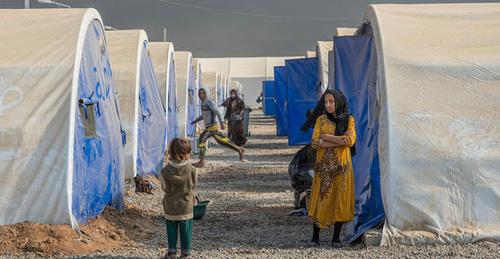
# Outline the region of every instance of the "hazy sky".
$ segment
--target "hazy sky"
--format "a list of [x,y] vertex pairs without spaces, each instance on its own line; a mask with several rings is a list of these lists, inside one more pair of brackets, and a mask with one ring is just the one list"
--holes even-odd
[[[163,28],[167,27],[167,40],[174,42],[176,50],[190,50],[197,57],[250,56],[280,56],[303,55],[306,50],[313,50],[317,40],[330,40],[336,27],[356,27],[361,23],[364,10],[367,5],[373,3],[424,3],[447,2],[499,2],[497,1],[431,1],[425,0],[415,1],[407,0],[379,1],[357,0],[87,0],[57,0],[73,7],[93,7],[99,11],[105,24],[121,29],[145,29],[150,41],[163,41]],[[0,0],[0,8],[22,8],[25,0]],[[39,3],[35,0],[31,0],[31,7],[51,7],[51,5]]]

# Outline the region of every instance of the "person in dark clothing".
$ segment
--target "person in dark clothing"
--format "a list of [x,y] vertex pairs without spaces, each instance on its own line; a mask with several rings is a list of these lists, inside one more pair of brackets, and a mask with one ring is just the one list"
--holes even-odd
[[256,100],[256,101],[259,105],[263,100],[263,94],[262,91]]
[[239,97],[236,89],[232,89],[230,92],[230,98],[226,99],[222,105],[226,107],[226,111],[224,119],[228,121],[228,136],[232,142],[239,146],[243,146],[247,143],[247,139],[244,133],[243,127],[243,115],[245,107],[244,101]]
[[218,143],[223,146],[231,149],[235,151],[239,154],[240,161],[243,160],[244,149],[236,145],[229,140],[223,133],[219,131],[219,123],[221,130],[225,128],[221,115],[217,108],[214,104],[213,101],[208,98],[205,89],[199,88],[198,95],[201,101],[202,101],[201,106],[202,113],[196,120],[190,123],[194,124],[202,120],[204,121],[205,129],[200,135],[198,143],[200,154],[200,161],[192,165],[200,168],[205,166],[205,155],[207,142],[210,137],[213,137],[216,141]]

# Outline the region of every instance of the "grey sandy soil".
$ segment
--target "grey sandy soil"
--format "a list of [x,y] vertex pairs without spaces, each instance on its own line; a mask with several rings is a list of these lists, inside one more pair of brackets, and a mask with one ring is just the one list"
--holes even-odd
[[[196,191],[199,196],[211,201],[207,215],[201,220],[195,221],[193,233],[193,258],[316,258],[345,257],[359,258],[416,257],[478,257],[491,258],[500,256],[500,245],[493,243],[445,246],[414,246],[372,247],[359,250],[340,250],[332,249],[328,246],[333,230],[323,231],[321,238],[323,248],[308,248],[307,243],[311,234],[311,224],[306,217],[291,217],[287,215],[293,206],[293,195],[288,175],[288,164],[298,148],[289,148],[286,138],[276,137],[274,120],[263,116],[259,110],[252,113],[250,131],[252,135],[246,148],[245,156],[246,162],[239,162],[236,152],[215,145],[207,151],[208,167],[200,171],[199,185]],[[154,240],[142,244],[139,249],[121,255],[146,256],[163,256],[164,250],[165,230],[161,228]],[[156,190],[154,197],[135,193],[129,199],[138,207],[147,210],[156,217],[160,217],[162,212],[160,200],[161,194]]]
[[[291,217],[286,215],[292,209],[293,195],[287,171],[289,162],[298,148],[290,148],[287,144],[287,138],[275,137],[275,127],[273,119],[262,116],[261,111],[254,111],[252,115],[250,131],[252,135],[247,146],[245,156],[246,162],[240,162],[236,153],[216,145],[210,148],[207,153],[208,167],[200,171],[199,185],[196,191],[201,198],[211,201],[207,214],[202,220],[195,221],[193,229],[193,249],[192,254],[194,258],[322,258],[341,257],[364,258],[425,258],[429,257],[490,258],[500,257],[500,244],[485,242],[475,244],[442,246],[412,246],[370,247],[357,250],[349,249],[333,249],[328,246],[333,230],[323,231],[321,236],[322,248],[308,248],[307,243],[311,234],[311,224],[306,217]],[[88,257],[159,257],[165,254],[166,237],[161,202],[162,194],[159,185],[152,195],[128,191],[126,199],[130,208],[123,217],[133,213],[135,221],[123,221],[112,222],[113,213],[110,220],[113,225],[133,224],[134,231],[120,230],[124,234],[122,247],[83,256]],[[23,256],[29,256],[34,254],[24,252]]]

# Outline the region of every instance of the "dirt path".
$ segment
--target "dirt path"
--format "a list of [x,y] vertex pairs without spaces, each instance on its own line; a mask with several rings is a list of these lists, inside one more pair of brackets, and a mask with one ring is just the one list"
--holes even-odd
[[[500,244],[484,242],[478,244],[443,246],[413,246],[373,247],[356,250],[345,249],[339,250],[331,249],[328,245],[333,230],[322,231],[321,241],[325,245],[320,248],[307,248],[307,241],[310,237],[311,223],[304,217],[291,217],[286,215],[292,208],[293,196],[287,171],[289,161],[298,149],[288,147],[286,138],[276,137],[274,121],[263,116],[258,110],[252,114],[251,129],[252,135],[246,150],[246,162],[239,162],[235,153],[216,145],[208,150],[208,167],[201,171],[197,193],[203,198],[211,201],[207,215],[201,220],[195,221],[193,231],[193,258],[299,258],[364,257],[368,258],[407,257],[466,257],[495,258],[500,254]],[[86,235],[79,237],[67,226],[54,226],[25,223],[12,226],[0,227],[0,255],[7,254],[26,257],[43,256],[120,257],[161,257],[165,252],[165,244],[166,236],[161,203],[162,194],[156,181],[157,187],[153,195],[136,193],[128,190],[126,200],[129,207],[122,213],[109,210],[102,216],[83,227]]]

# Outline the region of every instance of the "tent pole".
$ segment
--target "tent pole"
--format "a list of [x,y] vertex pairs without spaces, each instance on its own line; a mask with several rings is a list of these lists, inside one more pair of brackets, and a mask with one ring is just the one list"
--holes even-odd
[[163,41],[166,42],[167,41],[166,38],[166,29],[164,26],[163,31]]

